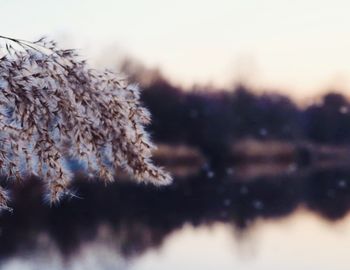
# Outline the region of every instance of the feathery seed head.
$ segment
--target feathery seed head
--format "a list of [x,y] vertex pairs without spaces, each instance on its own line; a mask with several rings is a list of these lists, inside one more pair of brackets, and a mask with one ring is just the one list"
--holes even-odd
[[[58,202],[62,196],[69,193],[68,189],[72,174],[64,165],[68,158],[75,158],[87,163],[87,173],[98,176],[106,182],[113,181],[116,169],[124,169],[138,181],[149,182],[158,185],[169,184],[172,178],[166,171],[152,164],[150,157],[154,146],[144,128],[150,121],[150,113],[140,103],[140,93],[137,85],[128,85],[126,81],[110,71],[101,71],[89,69],[85,61],[81,60],[75,50],[60,50],[55,42],[43,38],[33,43],[0,36],[6,43],[0,49],[0,171],[11,178],[20,178],[20,175],[37,175],[45,182],[48,190],[48,200],[52,203]],[[8,194],[0,187],[0,208],[7,208]]]

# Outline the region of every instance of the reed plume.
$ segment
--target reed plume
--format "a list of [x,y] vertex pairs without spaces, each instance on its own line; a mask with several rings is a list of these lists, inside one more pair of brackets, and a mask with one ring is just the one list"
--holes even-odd
[[[114,181],[116,170],[125,170],[138,182],[148,182],[158,185],[171,183],[171,176],[161,168],[154,165],[150,160],[152,151],[155,147],[150,140],[149,135],[145,130],[145,125],[150,124],[150,113],[140,104],[140,92],[137,85],[131,85],[115,73],[107,70],[101,71],[89,68],[86,62],[80,58],[75,50],[59,49],[54,41],[43,38],[35,42],[31,42],[0,36],[3,41],[0,50],[0,161],[1,174],[12,180],[18,180],[34,174],[44,181],[47,189],[47,197],[51,203],[56,203],[65,195],[71,194],[69,188],[72,178],[72,173],[66,165],[70,158],[77,159],[86,165],[86,172],[91,177],[96,177],[106,182]],[[9,197],[7,191],[0,186],[0,208],[6,209]]]

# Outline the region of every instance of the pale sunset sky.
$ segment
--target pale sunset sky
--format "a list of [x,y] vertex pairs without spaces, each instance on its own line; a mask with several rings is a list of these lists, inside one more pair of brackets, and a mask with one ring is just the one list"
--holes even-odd
[[176,84],[190,86],[195,83],[228,86],[240,79],[259,89],[275,89],[299,99],[310,98],[331,88],[337,88],[350,96],[350,1],[346,0],[239,0],[178,0],[174,1],[160,0],[62,0],[58,1],[42,0],[23,1],[15,0],[0,0],[1,15],[0,34],[18,38],[32,40],[45,35],[56,39],[65,46],[73,46],[80,49],[82,54],[90,60],[99,62],[103,54],[106,66],[124,55],[129,55],[139,60],[149,67],[157,67]]

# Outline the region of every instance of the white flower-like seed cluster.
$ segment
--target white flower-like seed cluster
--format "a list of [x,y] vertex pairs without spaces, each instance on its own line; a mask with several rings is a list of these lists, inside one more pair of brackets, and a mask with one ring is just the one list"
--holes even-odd
[[[137,85],[128,85],[126,81],[109,71],[100,71],[88,68],[86,62],[80,59],[75,50],[59,50],[55,42],[44,39],[32,43],[15,39],[3,38],[6,42],[0,47],[0,172],[11,179],[20,179],[28,175],[36,175],[44,181],[47,187],[47,197],[51,203],[58,202],[63,195],[68,194],[72,175],[67,166],[68,159],[73,158],[80,160],[85,164],[89,175],[109,182],[114,180],[116,170],[123,169],[138,181],[150,182],[157,185],[167,184],[171,182],[171,176],[161,168],[154,166],[150,159],[154,146],[143,126],[150,123],[150,114],[140,103],[140,93]],[[7,208],[8,193],[0,187],[0,208]]]

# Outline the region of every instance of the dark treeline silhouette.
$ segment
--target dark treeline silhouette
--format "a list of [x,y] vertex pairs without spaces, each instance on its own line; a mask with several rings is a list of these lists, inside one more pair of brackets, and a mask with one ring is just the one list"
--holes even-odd
[[5,213],[0,218],[2,233],[0,237],[0,258],[5,258],[21,252],[30,253],[45,246],[39,235],[48,235],[51,240],[67,258],[74,255],[83,244],[96,240],[101,225],[111,227],[107,238],[114,241],[116,251],[126,257],[140,255],[149,248],[158,247],[168,235],[186,224],[194,226],[205,226],[220,222],[231,225],[238,232],[249,232],[255,220],[280,218],[290,215],[302,207],[319,214],[323,218],[330,221],[335,221],[345,216],[350,210],[350,173],[349,169],[335,168],[292,174],[287,174],[274,177],[258,177],[249,182],[242,182],[235,176],[224,173],[209,177],[203,172],[185,181],[176,181],[173,185],[160,189],[152,186],[138,185],[128,181],[115,183],[107,187],[96,183],[77,179],[76,186],[84,199],[76,199],[63,202],[60,206],[52,207],[43,204],[39,196],[41,187],[39,181],[33,179],[14,188],[14,200],[15,214]]
[[[293,143],[304,141],[321,144],[345,144],[350,143],[350,103],[343,95],[335,92],[328,93],[321,98],[320,102],[301,108],[286,96],[278,94],[255,94],[253,89],[238,84],[232,91],[213,89],[197,88],[187,91],[180,87],[176,87],[167,80],[157,71],[147,73],[141,69],[138,74],[130,78],[141,82],[146,81],[142,95],[143,101],[153,114],[153,122],[150,128],[156,140],[167,143],[184,143],[198,147],[213,165],[217,166],[224,165],[224,161],[227,160],[229,145],[236,141],[246,137],[262,140],[269,139],[287,141]],[[128,72],[131,69],[125,68]]]

